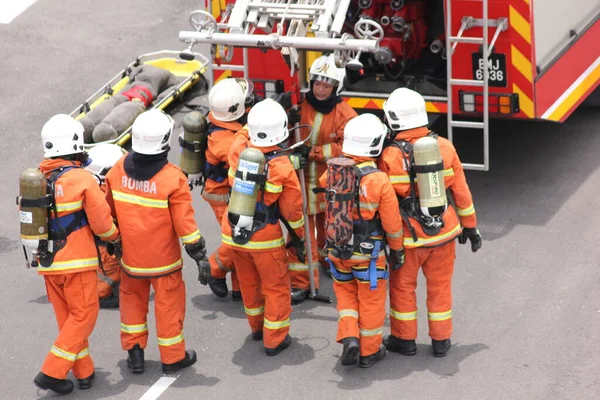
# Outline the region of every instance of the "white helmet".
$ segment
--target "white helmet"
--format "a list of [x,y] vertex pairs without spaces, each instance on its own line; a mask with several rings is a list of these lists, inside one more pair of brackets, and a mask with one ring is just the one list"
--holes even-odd
[[253,86],[252,82],[243,78],[227,78],[216,83],[210,90],[208,98],[210,109],[215,119],[225,122],[234,121],[244,115],[245,111],[245,104],[249,96],[252,96]]
[[287,128],[288,124],[288,117],[283,107],[275,100],[268,98],[255,104],[248,114],[248,120],[247,122],[250,141],[254,146],[261,147],[267,147],[276,145],[282,142],[288,138],[289,132]]
[[82,153],[83,151],[84,140],[83,136],[84,128],[82,124],[69,115],[63,114],[57,114],[48,120],[44,125],[41,131],[41,137],[44,150],[44,157],[47,158],[73,154]]
[[89,156],[90,163],[84,168],[88,171],[97,176],[102,184],[106,174],[124,154],[126,154],[125,150],[120,145],[106,143],[102,143],[96,145],[89,150],[87,152]]
[[333,86],[338,88],[338,94],[341,89],[345,75],[345,69],[337,67],[335,63],[334,54],[320,56],[320,57],[315,60],[311,66],[309,73],[309,81],[322,81],[332,85]]
[[151,109],[140,114],[135,120],[132,126],[132,150],[138,154],[152,155],[159,154],[169,150],[170,137],[174,128],[174,123],[171,117],[159,109]]
[[348,121],[344,129],[344,139],[342,148],[342,152],[351,155],[365,157],[376,157],[380,155],[388,130],[384,123],[374,114],[366,113],[357,116]]
[[389,126],[393,131],[407,130],[425,126],[429,124],[426,108],[426,104],[424,98],[418,93],[407,88],[398,88],[391,93],[388,99],[384,102],[383,107]]

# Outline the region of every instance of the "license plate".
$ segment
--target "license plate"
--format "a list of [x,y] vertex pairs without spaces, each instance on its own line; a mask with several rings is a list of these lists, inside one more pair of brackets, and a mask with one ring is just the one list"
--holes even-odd
[[[488,60],[489,81],[489,86],[494,87],[507,87],[506,59],[506,54],[492,53]],[[473,80],[483,80],[484,70],[483,72],[484,64],[482,53],[472,53],[472,60]]]

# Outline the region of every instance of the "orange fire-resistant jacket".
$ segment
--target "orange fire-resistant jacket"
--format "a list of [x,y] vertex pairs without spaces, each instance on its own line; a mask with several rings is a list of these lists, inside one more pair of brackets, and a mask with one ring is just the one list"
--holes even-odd
[[[381,171],[377,171],[366,175],[360,180],[359,193],[360,212],[363,220],[371,220],[378,214],[387,237],[387,243],[392,250],[399,250],[403,248],[403,230],[401,217],[397,198],[392,185],[386,174]],[[369,166],[377,168],[374,158],[349,156],[345,155],[357,163],[357,168],[363,168]],[[327,171],[319,179],[319,183],[320,187],[327,187]],[[360,220],[359,214],[358,203],[355,202],[353,218],[354,221]],[[357,261],[370,258],[356,252],[351,259]],[[382,248],[380,258],[384,256]],[[331,257],[333,261],[336,257]]]
[[200,240],[201,236],[194,219],[194,212],[190,190],[185,176],[177,166],[169,163],[148,181],[137,181],[127,175],[124,168],[125,157],[119,160],[106,176],[107,193],[106,198],[122,232],[122,248],[123,254],[121,262],[123,269],[128,275],[147,278],[168,275],[183,268],[182,255],[179,239],[186,245]]
[[[415,242],[408,226],[404,223],[404,244],[405,248],[426,247],[434,247],[452,240],[462,232],[462,227],[475,228],[477,224],[476,216],[472,198],[466,179],[463,168],[456,151],[451,142],[444,138],[438,137],[439,144],[444,166],[443,175],[446,189],[450,191],[455,202],[457,210],[450,204],[443,217],[444,226],[436,236],[430,236],[425,233],[417,220],[410,218],[410,222],[419,240]],[[410,180],[402,155],[402,151],[392,145],[384,149],[379,160],[379,168],[387,173],[397,195],[402,198],[409,196],[411,191]],[[397,133],[395,140],[406,140],[413,144],[420,138],[426,136],[430,131],[426,128],[418,128]]]
[[[110,209],[97,182],[91,174],[82,168],[73,168],[61,175],[55,182],[55,203],[59,218],[81,210],[85,212],[88,224],[68,235],[65,247],[56,252],[53,263],[48,267],[38,267],[38,273],[44,275],[64,274],[98,269],[98,254],[93,237],[94,233],[103,240],[112,241],[119,237],[119,233],[110,214]],[[54,170],[66,166],[80,166],[80,163],[61,159],[45,159],[38,168],[48,179]]]
[[[301,125],[307,124],[312,126],[312,131],[309,129],[300,129],[300,139],[303,140],[311,133],[311,137],[306,144],[312,146],[309,156],[309,163],[305,171],[305,178],[307,189],[307,197],[308,201],[307,210],[309,215],[317,214],[325,211],[325,199],[323,194],[314,195],[312,189],[318,186],[318,179],[326,170],[326,162],[329,158],[340,156],[344,134],[344,128],[348,121],[358,115],[346,102],[339,102],[330,113],[326,114],[319,113],[305,100],[300,104],[301,110]],[[295,138],[295,134],[291,137]]]
[[[225,122],[215,119],[211,111],[208,115],[209,122],[215,126],[222,129],[213,130],[208,137],[207,149],[205,153],[207,162],[215,166],[224,163],[223,167],[226,174],[229,168],[228,155],[234,139],[234,133],[240,130],[243,126],[238,122]],[[222,183],[207,178],[202,196],[208,201],[221,201],[226,204],[225,196],[228,194],[230,186],[226,176]]]
[[246,124],[242,129],[238,130],[234,135],[228,154],[228,164],[230,167],[228,174],[230,180],[229,185],[231,185],[231,179],[233,179],[235,172],[235,170],[232,171],[231,166],[236,165],[237,167],[239,156],[241,153],[247,146],[249,142],[248,128]]
[[[267,163],[268,167],[267,181],[264,188],[264,202],[267,207],[278,201],[279,214],[285,219],[300,238],[304,238],[304,219],[302,211],[302,197],[299,180],[293,167],[287,155],[271,158]],[[279,222],[267,225],[253,234],[249,242],[241,246],[232,241],[232,230],[225,213],[222,223],[222,242],[225,246],[244,249],[248,251],[261,252],[271,251],[285,245],[285,239]],[[229,185],[234,186],[235,174],[237,163],[230,165]],[[248,147],[256,147],[265,154],[281,149],[275,146],[260,148],[248,143]],[[232,154],[239,161],[239,154]],[[240,153],[245,149],[241,146]],[[259,192],[259,200],[261,196]]]

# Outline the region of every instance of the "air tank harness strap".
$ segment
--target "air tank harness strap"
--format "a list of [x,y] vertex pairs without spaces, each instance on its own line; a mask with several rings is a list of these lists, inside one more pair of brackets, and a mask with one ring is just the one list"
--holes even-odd
[[444,166],[443,161],[435,164],[425,165],[413,165],[413,169],[415,173],[432,173],[444,170]]
[[202,150],[202,145],[200,141],[192,141],[192,142],[184,140],[182,136],[179,136],[178,140],[181,147],[187,150],[198,153]]
[[64,239],[70,234],[88,225],[87,216],[83,210],[79,210],[73,213],[56,218],[52,218],[49,222],[50,222],[50,227],[49,225],[50,232],[53,237],[57,237],[63,240],[63,237],[57,236],[61,234],[64,229]]
[[52,204],[52,195],[48,194],[43,197],[34,199],[17,197],[16,203],[21,207],[50,208]]
[[226,162],[221,162],[217,164],[212,164],[207,161],[205,167],[205,173],[206,179],[210,179],[219,183],[223,182],[228,176],[228,171],[229,167],[228,167]]

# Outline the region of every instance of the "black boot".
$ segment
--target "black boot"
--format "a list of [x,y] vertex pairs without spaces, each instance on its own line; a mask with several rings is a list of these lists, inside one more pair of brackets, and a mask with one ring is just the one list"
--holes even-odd
[[359,367],[364,368],[369,368],[379,361],[385,358],[386,354],[386,348],[384,344],[381,344],[379,351],[377,353],[367,356],[360,356],[359,359]]
[[119,308],[119,299],[118,294],[116,297],[113,293],[107,297],[103,298],[99,300],[101,310],[102,309],[112,309]]
[[134,373],[142,373],[144,370],[144,350],[140,346],[136,344],[132,349],[128,350],[128,355],[127,364],[130,370]]
[[162,363],[162,369],[164,374],[172,374],[182,369],[190,366],[197,362],[197,356],[195,350],[186,350],[184,358],[176,363],[168,364]]
[[267,356],[276,356],[291,345],[291,338],[289,334],[288,334],[280,344],[274,348],[266,348],[265,346],[265,351]]
[[433,355],[436,357],[442,357],[446,356],[447,353],[451,346],[451,342],[450,338],[445,340],[441,340],[441,341],[436,340],[432,340]]
[[232,290],[232,300],[235,301],[241,301],[243,300],[242,296],[241,291],[236,291]]
[[392,352],[396,352],[406,356],[411,356],[416,354],[417,350],[416,341],[414,340],[406,340],[398,338],[392,335],[389,335],[384,337],[384,343],[387,349]]
[[74,383],[70,380],[66,379],[59,379],[51,377],[41,372],[34,378],[34,383],[38,388],[46,390],[51,390],[59,394],[66,394],[71,393],[74,387]]
[[209,287],[214,294],[218,297],[222,298],[226,297],[228,293],[228,289],[227,285],[226,280],[225,278],[213,278],[211,275],[208,280],[208,283]]
[[91,375],[86,378],[81,379],[77,379],[78,387],[78,388],[83,390],[88,389],[92,387],[92,383],[95,377],[95,373],[94,371]]
[[206,285],[208,282],[210,278],[210,264],[207,260],[202,260],[197,262],[198,272],[198,280],[202,285]]
[[260,331],[252,332],[252,339],[255,341],[259,341],[263,340],[263,332],[261,329]]
[[291,297],[292,303],[296,303],[297,304],[302,302],[309,296],[310,292],[309,290],[305,289],[292,288],[291,291]]
[[341,342],[343,345],[343,349],[341,357],[341,364],[346,366],[349,365],[354,365],[358,363],[360,351],[359,343],[359,339],[355,337],[348,337],[341,340]]

